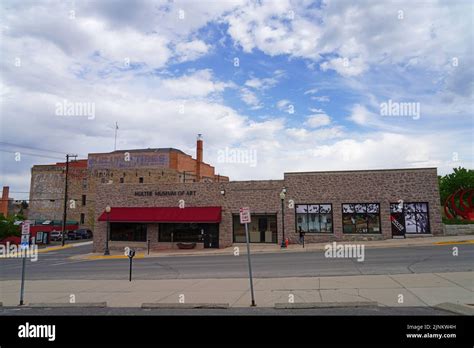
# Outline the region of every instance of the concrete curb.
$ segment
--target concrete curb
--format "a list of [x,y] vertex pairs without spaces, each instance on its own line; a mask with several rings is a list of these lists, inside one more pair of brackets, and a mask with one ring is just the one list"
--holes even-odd
[[143,309],[229,309],[229,303],[206,303],[192,304],[170,303],[143,303],[141,307]]
[[22,307],[47,308],[103,308],[107,307],[107,302],[93,302],[89,303],[32,303],[24,306]]
[[474,307],[462,304],[453,303],[445,302],[446,303],[441,303],[433,307],[439,309],[440,309],[451,312],[456,314],[463,315],[473,316],[474,314]]
[[310,303],[275,303],[274,308],[277,309],[301,309],[322,308],[328,308],[359,307],[378,307],[378,303],[373,301],[364,301],[362,302],[332,302]]
[[[432,239],[437,237],[428,237],[430,241],[415,241],[411,242],[406,240],[402,243],[392,244],[390,242],[370,245],[371,241],[357,241],[353,243],[364,244],[367,249],[371,249],[407,247],[440,246],[462,244],[474,244],[474,240],[466,240],[465,236],[463,240],[436,241]],[[240,251],[241,256],[246,255],[245,245],[240,243],[234,245],[225,251],[209,252],[203,252],[199,251],[195,252],[153,252],[149,255],[144,252],[144,258],[176,257],[185,256],[228,256],[233,254],[234,247],[242,247]],[[285,252],[290,253],[324,251],[325,245],[329,243],[314,243],[319,245],[306,248],[297,249],[295,248],[285,249],[251,250],[251,254],[263,254],[268,253],[273,254]],[[94,253],[90,254],[77,255],[70,257],[70,259],[79,260],[97,260],[92,257],[97,256]],[[345,241],[338,243],[342,245],[351,243],[349,242]]]

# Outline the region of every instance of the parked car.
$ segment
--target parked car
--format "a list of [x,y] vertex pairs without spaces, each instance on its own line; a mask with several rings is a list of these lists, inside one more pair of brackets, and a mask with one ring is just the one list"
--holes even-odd
[[61,241],[62,239],[62,232],[60,231],[52,231],[50,234],[50,240],[53,241]]
[[77,229],[79,230],[75,230],[76,236],[77,236],[81,237],[76,239],[88,239],[92,238],[92,231],[88,229]]
[[76,233],[76,231],[68,231],[67,234],[67,239],[70,240],[74,240],[81,239],[81,236]]

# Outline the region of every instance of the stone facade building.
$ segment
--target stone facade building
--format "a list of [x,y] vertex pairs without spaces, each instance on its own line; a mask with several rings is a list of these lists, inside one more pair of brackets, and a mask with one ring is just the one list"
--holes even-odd
[[[196,152],[196,160],[178,149],[170,148],[123,150],[106,153],[92,153],[88,155],[88,159],[69,162],[68,184],[67,220],[77,221],[81,228],[88,228],[94,230],[96,221],[95,216],[96,195],[97,185],[103,185],[122,184],[127,185],[133,183],[143,185],[151,184],[172,183],[181,184],[193,182],[224,182],[229,181],[228,177],[216,174],[213,166],[203,162],[203,141],[200,136],[197,141]],[[36,165],[32,167],[30,191],[29,220],[62,220],[64,206],[65,170],[66,162],[47,165]]]
[[[252,221],[249,226],[250,243],[281,243],[287,239],[291,243],[297,243],[303,235],[306,242],[388,239],[398,237],[442,234],[439,194],[436,168],[408,169],[285,173],[282,180],[176,183],[120,183],[100,184],[96,187],[95,218],[97,222],[94,235],[94,251],[99,252],[104,251],[109,226],[109,248],[122,249],[126,247],[142,248],[161,249],[176,248],[178,243],[203,248],[221,248],[245,241],[245,230],[239,219],[239,208],[250,207]],[[108,205],[110,212],[105,212]]]

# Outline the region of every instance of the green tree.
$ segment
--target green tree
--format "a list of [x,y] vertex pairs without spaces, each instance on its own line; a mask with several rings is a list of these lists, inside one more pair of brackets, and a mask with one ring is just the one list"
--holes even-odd
[[0,240],[1,240],[10,236],[19,236],[21,235],[19,226],[18,226],[14,224],[17,219],[15,216],[10,216],[6,217],[5,218],[3,214],[0,214]]

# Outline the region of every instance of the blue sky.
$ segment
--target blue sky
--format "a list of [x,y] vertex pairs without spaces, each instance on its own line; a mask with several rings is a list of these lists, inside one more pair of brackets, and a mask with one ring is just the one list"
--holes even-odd
[[[287,171],[303,171],[425,167],[437,167],[441,175],[458,166],[473,168],[473,80],[474,70],[473,5],[471,1],[318,1],[296,0],[250,1],[106,1],[3,1],[0,14],[1,30],[0,49],[1,133],[0,156],[2,168],[0,183],[19,193],[29,191],[29,172],[32,165],[53,162],[67,152],[81,154],[113,150],[115,121],[119,123],[118,148],[176,147],[194,156],[196,135],[202,132],[205,143],[205,160],[215,166],[217,171],[234,179],[278,179]],[[82,115],[62,116],[55,114],[56,105],[64,102],[94,105],[93,118]],[[221,159],[218,154],[227,149],[255,154],[258,161],[252,164]],[[382,115],[382,104],[413,103],[414,109],[404,115]],[[20,160],[15,159],[15,153],[23,154]]]

